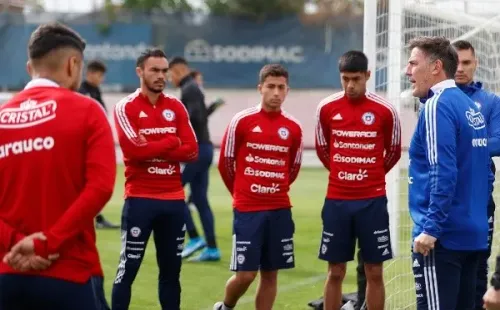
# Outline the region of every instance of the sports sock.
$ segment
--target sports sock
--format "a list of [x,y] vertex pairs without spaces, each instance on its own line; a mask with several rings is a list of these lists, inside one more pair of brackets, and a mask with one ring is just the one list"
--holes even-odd
[[226,306],[223,302],[222,309],[220,310],[232,310],[235,309],[227,306]]

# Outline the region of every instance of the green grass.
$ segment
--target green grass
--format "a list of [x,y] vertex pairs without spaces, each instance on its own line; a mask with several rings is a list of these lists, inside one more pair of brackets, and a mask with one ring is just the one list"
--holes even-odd
[[[321,219],[320,214],[327,185],[327,174],[323,169],[303,168],[298,179],[292,188],[291,197],[294,205],[293,212],[296,228],[294,239],[295,245],[295,269],[279,272],[279,287],[283,290],[278,294],[274,309],[309,309],[306,303],[322,295],[323,282],[327,264],[317,258],[318,249],[321,233]],[[181,281],[182,289],[182,309],[193,310],[209,309],[213,303],[222,299],[225,283],[232,273],[228,270],[231,251],[231,238],[232,216],[231,199],[215,169],[212,169],[209,196],[216,220],[216,231],[223,258],[219,263],[184,263],[182,267]],[[396,259],[386,265],[387,296],[388,302],[386,309],[408,309],[414,300],[413,278],[409,259]],[[141,268],[133,286],[131,309],[143,310],[160,308],[157,295],[157,276],[158,272],[154,252],[154,243],[150,242]],[[120,231],[98,230],[98,243],[102,263],[105,273],[106,291],[109,301],[120,252]],[[116,187],[113,197],[103,213],[113,221],[119,222],[123,203],[123,169],[120,165]],[[406,206],[406,182],[401,182],[400,213],[401,217],[400,240],[406,240],[399,244],[404,254],[409,254],[409,222]],[[344,284],[344,292],[350,292],[356,289],[355,263],[351,261],[348,265],[348,271]],[[256,285],[252,285],[237,309],[254,309],[253,302]],[[200,229],[197,213],[193,213],[194,217]]]

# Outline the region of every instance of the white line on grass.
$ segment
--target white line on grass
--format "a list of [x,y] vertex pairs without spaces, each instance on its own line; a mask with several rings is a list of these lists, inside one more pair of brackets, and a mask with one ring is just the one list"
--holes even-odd
[[[295,290],[295,289],[310,285],[326,279],[326,275],[318,275],[320,276],[316,276],[304,279],[304,280],[281,286],[278,286],[278,294],[286,292]],[[246,296],[240,299],[238,303],[238,305],[253,303],[255,299],[255,295],[250,295],[252,296]],[[218,301],[214,301],[214,303],[209,307],[207,307],[201,310],[212,310],[213,308],[213,304]]]

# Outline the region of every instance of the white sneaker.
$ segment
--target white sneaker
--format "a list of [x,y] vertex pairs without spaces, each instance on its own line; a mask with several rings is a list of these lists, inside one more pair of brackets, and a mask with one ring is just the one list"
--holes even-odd
[[214,310],[222,310],[224,305],[224,303],[222,302],[218,302],[214,304],[213,309]]
[[342,306],[341,310],[355,310],[354,306],[352,302],[353,301],[348,301],[347,303]]

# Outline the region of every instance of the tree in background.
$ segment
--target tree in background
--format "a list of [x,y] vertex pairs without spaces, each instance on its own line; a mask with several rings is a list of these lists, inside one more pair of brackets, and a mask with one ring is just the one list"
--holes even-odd
[[274,17],[279,17],[285,15],[301,14],[304,10],[304,7],[307,0],[206,0],[205,3],[211,13],[218,15],[225,15],[245,17],[261,20]]
[[162,10],[166,12],[182,12],[189,11],[193,10],[187,0],[123,0],[123,7],[128,9],[132,9],[141,10],[146,12],[150,12],[156,9]]

